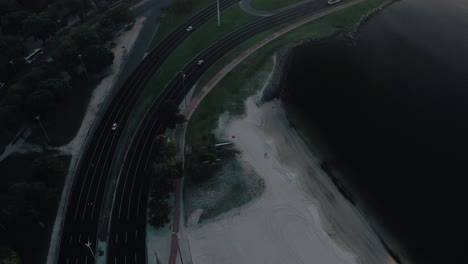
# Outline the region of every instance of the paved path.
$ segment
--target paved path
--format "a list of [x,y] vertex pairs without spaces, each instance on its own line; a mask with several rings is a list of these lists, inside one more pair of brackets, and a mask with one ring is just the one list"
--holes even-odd
[[287,9],[295,7],[299,5],[301,5],[308,2],[315,1],[313,0],[305,0],[295,4],[277,10],[271,11],[265,11],[256,9],[251,6],[251,1],[253,0],[241,0],[240,3],[240,7],[246,12],[254,15],[261,16],[270,16],[283,11]]

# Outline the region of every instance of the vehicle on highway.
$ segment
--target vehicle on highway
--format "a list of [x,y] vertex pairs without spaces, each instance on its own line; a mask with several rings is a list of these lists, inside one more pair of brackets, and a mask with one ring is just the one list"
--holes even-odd
[[199,65],[201,65],[204,61],[205,60],[200,60],[196,63]]
[[186,31],[188,32],[192,30],[193,28],[194,27],[190,26],[188,27],[187,27]]
[[30,64],[38,58],[39,56],[40,55],[44,53],[44,50],[41,48],[36,48],[27,55],[29,56],[24,57],[25,62],[28,64]]
[[117,123],[113,123],[112,128],[111,128],[114,132],[117,128],[118,124]]
[[340,0],[330,0],[327,2],[329,6],[330,5],[336,4],[342,1]]

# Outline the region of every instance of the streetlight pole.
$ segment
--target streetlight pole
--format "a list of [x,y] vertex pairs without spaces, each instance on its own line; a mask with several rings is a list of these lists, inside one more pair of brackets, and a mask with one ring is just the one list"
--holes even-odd
[[17,72],[16,67],[15,68],[13,60],[10,60],[9,63],[13,69],[16,75]]
[[[184,74],[181,70],[180,72],[182,75],[182,88],[184,92],[185,90],[185,79],[186,77],[185,72]],[[184,96],[185,107],[187,107],[187,95]]]
[[220,7],[219,0],[217,0],[217,11],[218,23],[218,27],[220,27]]
[[86,244],[85,242],[85,246],[87,246],[91,253],[95,261],[96,261],[96,258],[90,246],[91,246],[91,242],[89,240]]
[[182,264],[184,264],[182,257],[182,254],[180,249],[179,240],[179,234],[177,234],[177,243],[179,254],[180,259]]
[[82,65],[83,68],[85,72],[85,74],[89,82],[89,77],[86,67],[82,58],[82,56],[80,53],[78,56]]
[[50,140],[45,130],[45,128],[44,128],[40,119],[40,116],[36,116],[35,118],[38,122],[48,142],[50,142]]

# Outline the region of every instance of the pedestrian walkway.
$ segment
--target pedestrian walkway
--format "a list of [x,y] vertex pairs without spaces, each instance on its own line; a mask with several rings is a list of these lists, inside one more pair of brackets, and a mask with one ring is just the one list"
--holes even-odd
[[251,6],[251,1],[253,0],[241,0],[240,3],[240,7],[246,12],[253,15],[260,16],[270,16],[279,13],[283,11],[297,6],[310,2],[315,0],[305,0],[295,4],[276,10],[272,11],[265,11],[256,9]]

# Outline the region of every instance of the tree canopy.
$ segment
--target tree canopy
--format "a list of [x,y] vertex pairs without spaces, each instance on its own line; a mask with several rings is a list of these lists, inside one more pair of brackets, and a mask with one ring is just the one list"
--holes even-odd
[[96,46],[92,46],[87,49],[84,53],[82,58],[84,63],[86,67],[89,72],[94,73],[98,72],[102,70],[106,67],[112,64],[114,57],[114,56],[113,52],[103,46],[98,45]]

